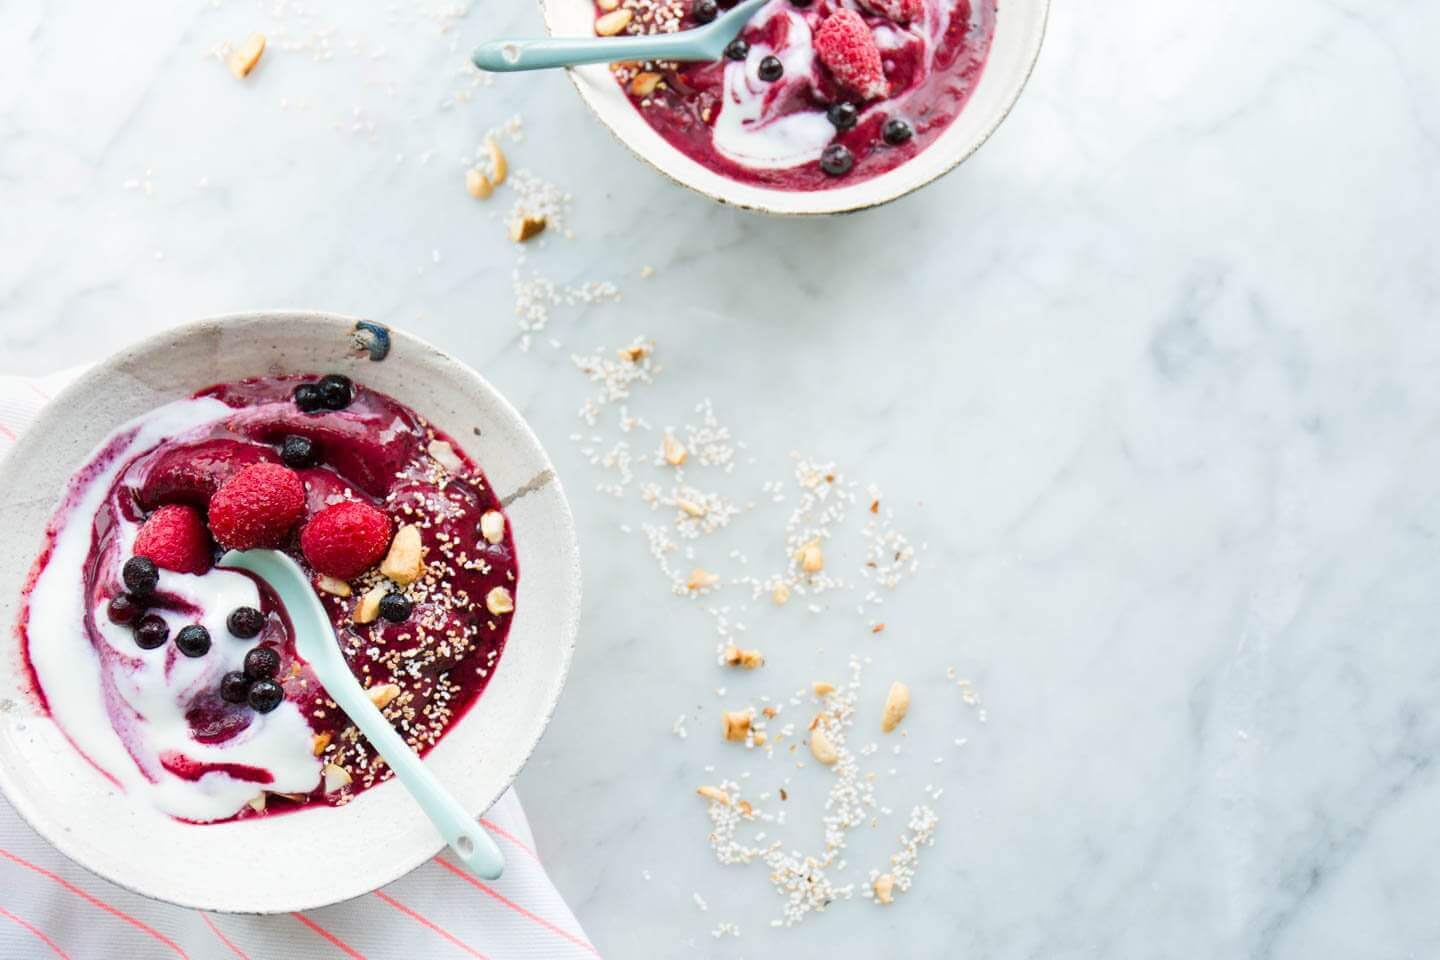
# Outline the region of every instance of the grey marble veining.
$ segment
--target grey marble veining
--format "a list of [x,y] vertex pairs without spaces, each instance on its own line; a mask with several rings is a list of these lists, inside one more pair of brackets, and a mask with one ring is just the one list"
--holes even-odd
[[[480,37],[540,28],[530,4],[477,5],[443,29],[415,5],[173,4],[137,8],[66,1],[0,7],[0,371],[45,371],[97,358],[138,336],[196,316],[261,306],[322,307],[405,325],[476,365],[524,410],[551,452],[577,513],[587,570],[585,623],[569,691],[520,788],[547,864],[607,956],[1305,957],[1425,957],[1440,951],[1440,778],[1440,589],[1440,58],[1440,6],[1420,0],[1056,4],[1040,66],[1013,115],[972,162],[918,195],[865,215],[811,222],[766,220],[710,205],[641,167],[591,119],[563,76],[506,77],[473,89],[462,52]],[[571,438],[585,387],[569,356],[645,333],[655,338],[667,372],[636,406],[661,423],[680,419],[703,396],[746,443],[752,479],[783,476],[791,449],[837,460],[851,477],[883,487],[903,528],[927,545],[922,573],[888,599],[883,636],[757,609],[750,626],[772,652],[767,676],[736,679],[712,664],[709,617],[667,593],[640,539],[619,529],[645,515],[593,490],[599,478]],[[915,888],[885,912],[857,900],[784,931],[763,870],[716,865],[695,786],[723,773],[781,774],[719,742],[717,712],[736,697],[783,692],[841,668],[852,650],[873,656],[861,707],[874,711],[892,675],[914,689],[907,751],[879,789],[898,814],[855,844],[857,863],[881,858],[924,784],[944,784],[936,846],[923,850]],[[464,196],[458,159],[515,112],[526,122],[511,162],[573,191],[572,240],[552,236],[523,265],[562,284],[614,280],[622,302],[557,308],[529,351],[520,349],[502,197],[481,205]],[[274,45],[250,81],[238,83],[206,52],[259,28]],[[796,842],[814,843],[822,780],[794,770]],[[948,664],[976,682],[989,722],[957,706]],[[328,38],[328,61],[279,43],[314,44]],[[739,923],[741,938],[711,939],[720,921]],[[679,713],[691,716],[685,741],[669,732]]]

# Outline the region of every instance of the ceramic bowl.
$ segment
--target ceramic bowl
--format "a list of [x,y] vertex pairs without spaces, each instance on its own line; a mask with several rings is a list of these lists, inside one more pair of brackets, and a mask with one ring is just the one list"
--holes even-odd
[[243,313],[201,321],[147,340],[88,371],[50,404],[0,465],[0,529],[6,530],[7,548],[0,557],[0,621],[11,646],[0,674],[0,790],[32,827],[69,858],[116,884],[161,901],[214,911],[267,913],[315,908],[367,893],[407,873],[440,851],[443,842],[404,789],[394,779],[361,793],[346,807],[305,809],[284,815],[208,825],[182,824],[116,788],[79,754],[29,692],[13,628],[19,613],[20,589],[36,557],[59,490],[101,439],[120,423],[211,384],[253,376],[336,371],[399,399],[462,443],[506,503],[522,573],[512,627],[499,666],[483,695],[428,755],[426,762],[468,810],[480,815],[508,788],[534,748],[553,712],[571,662],[580,600],[580,572],[571,512],[548,457],[517,411],[476,372],[418,338],[393,330],[388,357],[377,363],[355,347],[355,319],[317,313]]
[[[593,112],[635,155],[675,181],[721,203],[778,215],[809,215],[853,212],[890,202],[939,178],[973,154],[991,135],[1011,110],[1029,77],[1041,48],[1050,0],[999,0],[992,48],[979,83],[962,112],[936,140],[910,160],[875,178],[822,191],[788,191],[739,182],[714,172],[673,147],[645,121],[603,63],[568,70],[581,97]],[[592,0],[539,0],[547,29],[554,36],[592,36],[595,11]]]

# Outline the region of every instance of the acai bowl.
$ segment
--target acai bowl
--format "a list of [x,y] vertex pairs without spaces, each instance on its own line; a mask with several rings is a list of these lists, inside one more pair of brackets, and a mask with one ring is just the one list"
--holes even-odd
[[272,548],[291,554],[310,578],[353,673],[393,725],[470,811],[481,814],[513,780],[547,724],[568,670],[578,609],[579,573],[569,509],[545,453],[517,413],[474,371],[413,337],[364,321],[318,314],[244,314],[203,321],[152,339],[92,369],[52,403],[0,465],[0,482],[10,495],[0,509],[14,546],[3,559],[10,588],[0,598],[9,652],[0,682],[0,789],[32,826],[69,857],[119,885],[173,903],[221,911],[274,912],[318,907],[370,891],[414,868],[441,848],[440,837],[298,657],[287,612],[263,581],[216,564],[225,549]]
[[[934,180],[971,155],[999,125],[1018,98],[1039,53],[1049,0],[772,0],[755,14],[720,62],[695,64],[617,62],[571,69],[572,81],[595,114],[639,157],[677,181],[717,201],[776,214],[823,214],[854,211],[893,200]],[[554,36],[669,34],[710,22],[731,4],[718,0],[541,0],[547,27]]]

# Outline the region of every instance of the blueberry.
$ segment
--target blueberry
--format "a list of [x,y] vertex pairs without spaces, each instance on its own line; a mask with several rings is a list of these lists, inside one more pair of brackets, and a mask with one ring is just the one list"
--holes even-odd
[[252,607],[241,606],[237,608],[230,613],[227,619],[227,626],[230,633],[234,636],[241,639],[251,639],[258,635],[265,626],[265,615],[260,611]]
[[691,12],[693,20],[697,23],[704,24],[713,21],[718,13],[718,3],[714,0],[695,0]]
[[272,680],[258,680],[251,685],[247,693],[247,701],[251,708],[260,713],[268,713],[275,709],[284,700],[284,693],[283,688]]
[[320,389],[316,384],[305,383],[296,386],[293,392],[293,399],[300,412],[311,413],[319,411],[326,407]]
[[827,111],[827,118],[837,130],[844,131],[853,128],[858,121],[858,108],[852,103],[843,101],[833,104]]
[[379,611],[380,615],[392,623],[400,623],[409,618],[412,610],[412,604],[406,597],[396,591],[387,594],[380,600]]
[[749,49],[749,44],[744,40],[740,38],[736,38],[727,45],[724,51],[725,56],[731,60],[740,61],[745,60],[748,55]]
[[913,135],[913,129],[907,121],[899,118],[891,118],[884,123],[882,130],[882,139],[889,145],[896,146],[908,141]]
[[791,0],[792,5],[798,8],[807,8],[812,5],[813,0]]
[[132,595],[144,597],[151,594],[158,584],[159,572],[155,563],[150,558],[137,556],[127,560],[122,569],[122,579]]
[[767,55],[760,60],[758,67],[758,75],[761,80],[768,82],[773,82],[781,78],[784,72],[783,64],[777,56]]
[[137,645],[143,649],[150,650],[164,645],[169,637],[169,628],[167,622],[160,616],[153,614],[147,614],[140,619],[134,631]]
[[314,442],[306,437],[295,435],[286,435],[282,441],[280,455],[283,463],[294,469],[303,469],[313,466],[317,460],[317,451]]
[[353,398],[353,384],[349,378],[339,374],[331,374],[322,378],[317,385],[320,392],[321,402],[324,407],[330,410],[342,410],[349,406]]
[[852,169],[854,160],[851,151],[842,144],[832,143],[824,149],[821,157],[820,164],[823,171],[830,176],[840,176],[846,174]]
[[266,646],[259,646],[247,652],[244,661],[244,673],[250,679],[255,681],[272,679],[278,674],[280,667],[280,656],[273,648]]
[[226,672],[222,678],[220,686],[220,697],[227,702],[237,704],[246,702],[251,685],[251,681],[242,672],[236,671]]
[[195,623],[184,627],[177,633],[175,641],[180,652],[189,657],[194,658],[204,656],[211,648],[211,639],[208,629]]
[[143,607],[127,594],[121,594],[112,598],[107,605],[107,616],[111,622],[122,625],[130,624],[143,613]]

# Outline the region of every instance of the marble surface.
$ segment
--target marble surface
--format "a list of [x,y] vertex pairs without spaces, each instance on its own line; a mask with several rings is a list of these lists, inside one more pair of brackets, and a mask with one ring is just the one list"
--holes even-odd
[[[606,956],[1412,957],[1440,952],[1439,817],[1440,583],[1440,243],[1440,6],[1420,0],[1057,4],[1036,74],[1013,115],[972,162],[920,194],[870,214],[820,222],[773,221],[716,207],[644,170],[593,122],[561,75],[475,83],[462,54],[472,40],[540,26],[532,5],[258,3],[101,5],[64,2],[0,6],[0,371],[45,371],[100,357],[135,337],[196,316],[261,306],[323,307],[406,325],[475,365],[521,406],[554,456],[573,498],[587,565],[585,623],[569,691],[520,788],[553,876]],[[736,609],[770,663],[740,678],[713,663],[714,631],[703,605],[670,595],[638,532],[640,478],[623,500],[598,492],[575,413],[588,389],[570,354],[619,344],[652,335],[665,370],[631,405],[656,426],[683,421],[703,397],[746,446],[731,482],[743,489],[786,474],[792,449],[835,460],[848,478],[880,484],[901,528],[926,545],[921,571],[886,598],[884,634],[866,631],[846,600],[812,616],[803,607]],[[695,785],[750,771],[758,789],[791,779],[786,845],[816,847],[825,774],[720,742],[718,710],[841,673],[851,652],[868,655],[860,725],[871,725],[888,680],[908,679],[914,699],[904,754],[871,757],[886,815],[854,835],[851,880],[882,861],[926,785],[944,786],[935,846],[923,849],[914,888],[886,911],[857,898],[785,930],[763,868],[717,865]],[[463,163],[488,129],[519,113],[525,125],[511,162],[572,192],[571,229],[518,256],[503,234],[509,195],[475,203],[462,192]],[[623,300],[555,306],[527,351],[515,315],[514,271],[568,285],[611,280]],[[209,52],[254,30],[270,34],[273,47],[247,82],[236,82]],[[758,509],[741,540],[757,565],[783,549]],[[945,669],[972,679],[989,716],[963,705]]]

